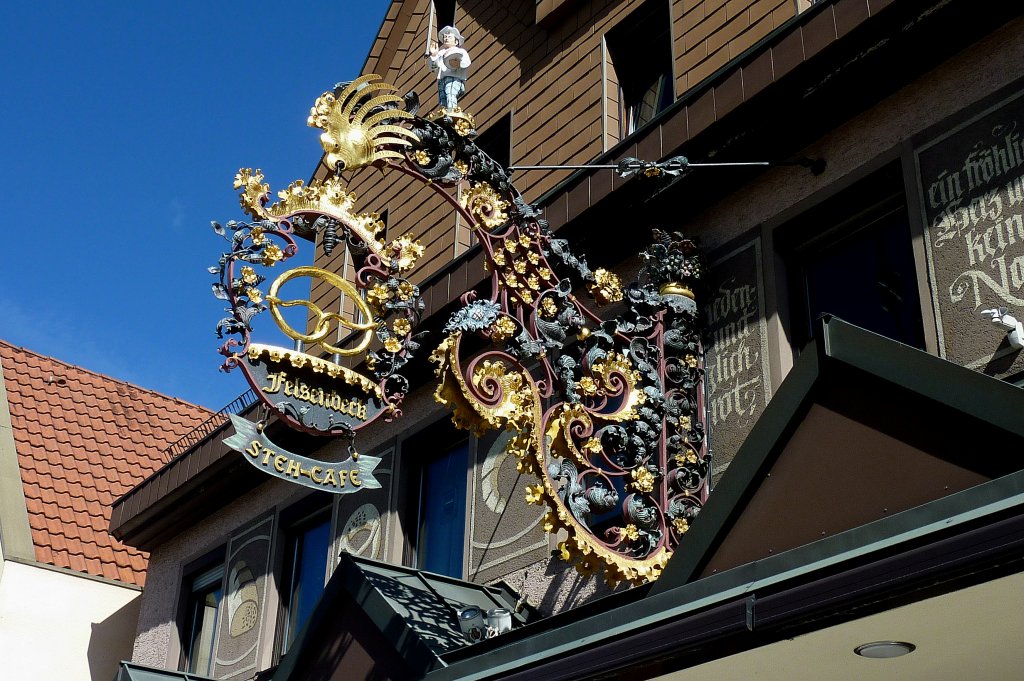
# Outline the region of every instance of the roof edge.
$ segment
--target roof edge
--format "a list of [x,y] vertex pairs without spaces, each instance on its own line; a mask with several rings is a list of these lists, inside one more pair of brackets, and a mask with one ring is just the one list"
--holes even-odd
[[[1017,555],[1024,538],[1024,470],[785,552],[660,592],[651,591],[646,597],[624,605],[614,611],[572,621],[572,610],[557,618],[561,623],[558,636],[545,629],[524,628],[520,638],[433,672],[426,678],[438,681],[480,679],[496,672],[523,669],[531,673],[568,655],[591,655],[594,650],[636,635],[644,637],[644,650],[634,649],[635,661],[663,654],[673,646],[693,646],[697,640],[706,643],[731,632],[723,630],[723,611],[737,633],[742,633],[744,605],[753,594],[784,598],[786,593],[814,587],[815,583],[847,578],[872,580],[884,575],[878,586],[895,578],[950,583],[969,564],[1000,564],[1000,555]],[[914,569],[892,572],[874,566],[907,559]],[[943,547],[951,542],[959,542],[956,556],[947,553]],[[849,589],[846,597],[855,601],[860,593]],[[890,595],[904,593],[890,584]],[[704,626],[710,617],[718,628]],[[678,628],[690,638],[680,641]],[[949,579],[935,581],[938,575],[949,575]]]
[[[652,595],[693,581],[726,535],[752,495],[756,492],[765,472],[775,461],[814,398],[816,385],[838,366],[846,366],[891,384],[903,387],[922,397],[999,428],[1024,440],[1024,423],[1019,414],[1024,395],[1019,388],[861,328],[827,314],[818,321],[814,341],[805,348],[744,441],[725,474],[658,581],[652,586]],[[958,390],[949,390],[951,374],[957,383]]]
[[190,402],[181,398],[177,397],[118,378],[48,355],[0,339],[0,343],[14,350],[56,363],[76,372],[83,372],[117,384],[126,386],[158,397],[165,400],[206,411],[213,415],[214,411],[207,407]]
[[35,562],[35,547],[32,537],[18,455],[14,435],[2,364],[0,362],[0,572],[2,572],[2,559],[18,559],[29,562]]
[[28,567],[42,569],[72,577],[79,578],[133,591],[141,592],[144,587],[137,584],[94,574],[48,563],[34,559],[25,559],[18,557],[6,556],[6,560]]

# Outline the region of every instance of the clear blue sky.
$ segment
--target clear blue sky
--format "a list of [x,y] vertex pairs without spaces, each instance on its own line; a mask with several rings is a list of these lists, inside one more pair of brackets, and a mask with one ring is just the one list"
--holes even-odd
[[308,111],[316,97],[339,81],[357,77],[389,3],[385,0],[336,0],[320,3],[153,1],[88,3],[10,2],[0,23],[0,185],[5,196],[3,215],[3,263],[0,267],[0,339],[216,410],[246,389],[241,373],[222,374],[214,329],[224,306],[209,293],[213,278],[205,268],[215,264],[225,244],[213,234],[208,222],[243,218],[231,182],[239,167],[262,167],[274,192],[296,179],[308,180],[320,155],[317,130],[306,127]]

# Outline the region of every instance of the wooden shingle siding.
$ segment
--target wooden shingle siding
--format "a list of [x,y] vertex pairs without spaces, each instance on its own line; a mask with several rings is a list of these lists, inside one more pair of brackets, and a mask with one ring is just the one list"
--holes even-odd
[[[582,164],[590,161],[621,141],[620,77],[604,44],[605,35],[644,3],[640,0],[583,0],[549,5],[565,5],[538,25],[536,3],[498,3],[482,0],[458,2],[455,18],[473,60],[466,92],[460,103],[473,114],[480,132],[512,111],[512,165]],[[681,96],[795,14],[795,0],[671,0],[671,35],[676,97]],[[345,176],[362,212],[389,210],[389,240],[409,233],[425,247],[425,253],[410,279],[422,283],[473,246],[470,231],[432,190],[399,173],[366,169]],[[437,107],[436,79],[426,66],[425,53],[430,15],[430,0],[394,0],[367,61],[365,71],[379,73],[401,93],[417,91],[424,116]],[[515,184],[528,201],[535,201],[567,177],[564,171],[523,171],[515,174]],[[336,294],[316,286],[313,302],[337,305]],[[316,264],[340,271],[344,258],[318,256]],[[659,153],[662,145],[646,140],[640,151]],[[603,196],[614,184],[614,178],[594,189]],[[552,206],[549,211],[557,223],[565,207]]]
[[677,97],[694,87],[795,15],[796,3],[792,0],[725,0],[677,1],[673,5],[673,31],[676,58],[675,71]]

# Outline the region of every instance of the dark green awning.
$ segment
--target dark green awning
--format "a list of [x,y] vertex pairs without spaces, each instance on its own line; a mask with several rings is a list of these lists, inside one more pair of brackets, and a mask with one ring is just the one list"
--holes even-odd
[[[472,606],[485,610],[504,608],[513,612],[512,624],[514,630],[536,617],[529,607],[515,613],[518,595],[504,585],[487,586],[409,568],[342,554],[340,561],[308,623],[272,677],[274,681],[296,681],[307,678],[313,669],[324,678],[362,678],[360,674],[371,670],[382,678],[416,678],[444,665],[440,656],[474,644],[461,631],[458,619],[460,610]],[[331,670],[339,675],[330,677]]]
[[152,668],[128,662],[121,662],[119,669],[114,681],[215,681],[210,677],[178,671],[171,671]]

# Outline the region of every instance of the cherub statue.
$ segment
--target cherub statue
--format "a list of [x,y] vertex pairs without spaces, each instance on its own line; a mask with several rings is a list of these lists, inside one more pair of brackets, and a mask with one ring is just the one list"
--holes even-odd
[[455,27],[447,26],[438,31],[438,38],[441,42],[440,47],[436,41],[431,42],[428,59],[430,69],[437,72],[438,92],[440,106],[450,112],[458,106],[458,100],[465,90],[465,83],[467,76],[467,70],[471,62],[467,51],[463,48],[464,39]]

